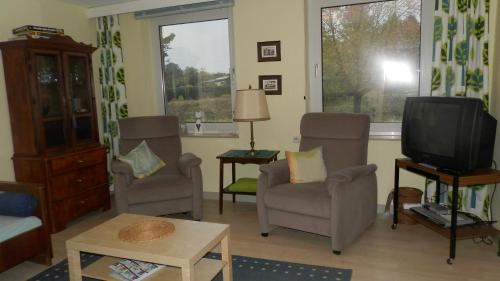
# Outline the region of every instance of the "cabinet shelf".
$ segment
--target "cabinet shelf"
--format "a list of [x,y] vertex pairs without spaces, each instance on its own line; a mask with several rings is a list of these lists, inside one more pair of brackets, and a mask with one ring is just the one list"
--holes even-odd
[[[476,238],[488,236],[496,236],[500,235],[500,231],[496,229],[491,225],[487,223],[483,224],[476,224],[461,226],[457,226],[456,237],[457,240],[471,239]],[[450,239],[450,229],[439,225],[431,221],[424,216],[409,210],[403,210],[404,214],[416,220],[418,223],[423,225],[441,235],[446,238]]]

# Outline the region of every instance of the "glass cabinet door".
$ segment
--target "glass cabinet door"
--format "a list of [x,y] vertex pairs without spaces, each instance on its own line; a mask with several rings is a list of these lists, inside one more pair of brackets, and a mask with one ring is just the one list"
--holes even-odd
[[88,59],[87,55],[75,54],[64,54],[65,67],[67,75],[67,84],[70,108],[72,120],[72,127],[74,138],[76,143],[93,139],[93,124],[92,111],[93,105],[91,91],[91,83]]
[[51,148],[66,145],[65,128],[64,94],[62,86],[62,78],[60,65],[60,57],[58,52],[35,52],[33,53],[34,61],[34,78],[38,93],[39,107],[41,118],[41,124],[46,148]]

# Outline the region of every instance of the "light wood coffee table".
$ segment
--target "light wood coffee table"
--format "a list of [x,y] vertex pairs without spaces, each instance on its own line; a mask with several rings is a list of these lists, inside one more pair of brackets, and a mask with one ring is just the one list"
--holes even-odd
[[[131,259],[161,264],[169,265],[144,280],[177,280],[188,281],[212,280],[222,269],[224,281],[232,281],[231,258],[229,248],[229,225],[202,222],[127,214],[122,214],[77,236],[66,241],[70,281],[82,280],[82,276],[105,280],[115,280],[109,275],[113,272],[108,266],[122,258]],[[133,223],[151,219],[172,222],[175,226],[175,231],[164,238],[149,241],[134,243],[121,241],[118,237],[119,230]],[[88,252],[105,256],[82,270],[80,266],[80,252]],[[204,258],[205,254],[221,244],[222,261]]]

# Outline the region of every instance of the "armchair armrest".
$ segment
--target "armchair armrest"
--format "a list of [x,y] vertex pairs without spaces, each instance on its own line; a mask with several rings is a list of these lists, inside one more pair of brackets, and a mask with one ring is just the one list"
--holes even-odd
[[180,156],[178,163],[178,166],[182,174],[187,177],[191,179],[192,175],[191,169],[195,167],[199,167],[202,161],[202,160],[193,154],[191,153],[185,153]]
[[[330,186],[338,185],[344,183],[349,183],[354,181],[359,178],[373,173],[377,170],[377,166],[374,164],[370,164],[368,165],[356,166],[343,169],[334,172],[328,175],[326,181],[327,185]],[[329,191],[331,191],[330,188],[329,186]]]
[[48,221],[48,212],[46,204],[47,204],[45,194],[45,187],[42,185],[33,183],[15,182],[10,182],[0,181],[0,191],[13,192],[28,193],[32,195],[36,198],[38,202],[37,206],[36,215],[42,220],[45,227],[47,227]]
[[203,182],[201,169],[200,167],[202,160],[198,157],[191,153],[185,153],[181,155],[178,161],[178,167],[182,174],[193,182],[193,204],[192,213],[193,219],[197,220],[201,220],[203,212],[202,208],[203,192]]
[[280,184],[289,183],[290,179],[290,175],[289,171],[288,162],[284,159],[276,161],[266,164],[260,165],[259,170],[267,176],[267,187],[275,186]]
[[119,214],[128,211],[128,206],[127,191],[129,186],[131,185],[134,178],[132,167],[128,164],[117,160],[113,160],[111,164],[111,170],[113,174],[114,180],[114,186],[116,207]]
[[268,164],[260,165],[259,169],[261,172],[258,179],[257,190],[257,206],[259,222],[261,229],[261,233],[265,234],[269,232],[272,226],[269,224],[267,208],[265,204],[264,199],[266,191],[274,186],[285,183],[289,183],[290,177],[288,163],[285,159],[281,160],[275,161]]
[[370,225],[375,221],[377,212],[377,190],[376,165],[371,164],[369,165],[351,167],[334,172],[328,176],[326,182],[329,193],[331,197],[331,233],[334,233],[332,240],[332,250],[341,251],[350,244]]
[[111,170],[114,174],[118,174],[129,175],[127,174],[133,175],[133,171],[131,166],[129,164],[122,162],[118,160],[113,160],[111,164]]

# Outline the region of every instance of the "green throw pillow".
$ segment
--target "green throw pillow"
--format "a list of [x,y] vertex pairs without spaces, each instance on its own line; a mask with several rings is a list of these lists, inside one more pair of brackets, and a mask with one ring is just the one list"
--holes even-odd
[[118,156],[118,160],[128,164],[132,167],[133,173],[135,177],[140,179],[148,176],[154,173],[164,166],[165,164],[159,157],[152,152],[145,141],[142,141],[139,145],[130,151],[127,155],[123,156]]

